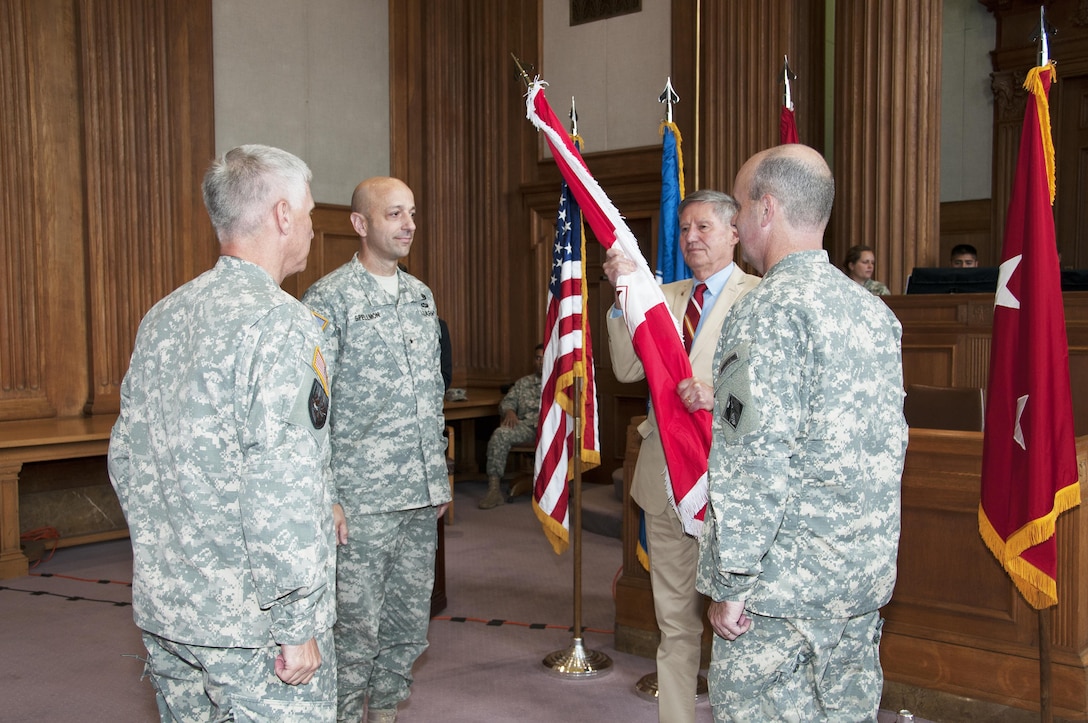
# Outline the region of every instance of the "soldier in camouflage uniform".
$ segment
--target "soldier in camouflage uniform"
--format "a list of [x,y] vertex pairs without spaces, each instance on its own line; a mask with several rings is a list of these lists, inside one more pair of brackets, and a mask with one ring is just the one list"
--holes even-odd
[[535,441],[541,402],[542,386],[542,372],[544,344],[537,344],[534,355],[536,371],[517,380],[499,404],[500,424],[489,438],[486,469],[489,485],[488,492],[478,505],[479,509],[490,509],[505,503],[500,488],[500,481],[505,470],[510,449],[513,445]]
[[709,505],[701,546],[697,588],[713,600],[708,616],[716,633],[709,679],[712,706],[716,720],[875,721],[883,683],[878,654],[881,625],[878,608],[889,601],[895,581],[900,509],[899,488],[907,437],[902,410],[901,324],[883,303],[835,269],[821,245],[834,194],[834,182],[823,158],[811,148],[787,144],[756,155],[739,172],[733,193],[741,205],[736,222],[744,259],[765,275],[761,283],[734,307],[724,327],[716,356],[714,389],[685,380],[678,391],[690,407],[713,409],[713,440],[709,464]]
[[338,720],[359,721],[366,705],[368,721],[394,721],[398,704],[409,697],[412,665],[426,647],[437,538],[436,518],[442,515],[451,498],[446,467],[438,316],[430,288],[396,266],[409,253],[415,229],[413,192],[398,179],[379,177],[361,182],[352,196],[351,224],[361,238],[361,248],[349,262],[311,286],[303,300],[329,321],[327,332],[333,392],[336,402],[331,411],[332,470],[335,483],[338,547],[336,644],[338,657]]
[[285,277],[304,269],[312,237],[310,171],[301,160],[283,151],[263,146],[241,146],[214,162],[204,179],[204,197],[223,254],[214,267],[157,303],[142,321],[121,391],[121,410],[109,443],[109,472],[128,521],[133,550],[133,608],[149,654],[146,670],[154,687],[162,720],[333,721],[337,688],[332,628],[335,617],[334,549],[328,432],[329,388],[319,329],[307,308],[278,287]]

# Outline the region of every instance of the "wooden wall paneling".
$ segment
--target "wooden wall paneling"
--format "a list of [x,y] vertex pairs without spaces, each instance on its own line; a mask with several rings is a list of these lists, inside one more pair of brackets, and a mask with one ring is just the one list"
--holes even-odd
[[[1056,176],[1064,190],[1068,184],[1082,189],[1088,176],[1088,75],[1067,78],[1059,74],[1059,89],[1056,93],[1061,102],[1057,108],[1052,108],[1051,114],[1056,147]],[[1057,241],[1063,268],[1079,269],[1088,268],[1088,209],[1083,202],[1084,196],[1074,193],[1061,193],[1055,204]]]
[[[904,384],[915,383],[985,388],[988,382],[993,316],[993,294],[949,294],[945,295],[914,295],[883,297],[903,325]],[[1075,433],[1079,436],[1088,434],[1088,292],[1067,292],[1063,295],[1069,358],[1069,370],[1073,403]]]
[[957,350],[956,338],[952,336],[943,344],[938,343],[938,340],[920,335],[923,340],[918,342],[906,337],[902,341],[902,354],[905,385],[918,384],[937,386],[954,386]]
[[360,246],[360,240],[350,223],[350,206],[334,204],[316,204],[312,216],[314,235],[306,266],[304,270],[285,279],[282,287],[297,298],[301,298],[310,285],[350,260]]
[[405,180],[415,191],[421,228],[407,267],[433,287],[442,317],[449,323],[454,356],[454,384],[496,386],[531,370],[531,347],[540,340],[542,323],[528,320],[528,280],[532,271],[524,261],[532,254],[530,223],[517,188],[533,175],[535,133],[524,118],[523,86],[516,77],[510,51],[532,63],[539,55],[539,9],[536,0],[469,2],[404,1],[390,4],[391,42],[391,162],[393,174]]
[[[1088,265],[1088,228],[1082,201],[1088,193],[1085,153],[1088,116],[1084,94],[1088,78],[1088,3],[1084,0],[1059,0],[1046,3],[1047,21],[1059,31],[1050,39],[1050,52],[1057,65],[1057,81],[1050,89],[1050,111],[1057,161],[1057,198],[1055,203],[1058,241],[1064,267],[1083,267]],[[1014,174],[1027,92],[1022,87],[1027,71],[1038,62],[1037,32],[1040,3],[1029,0],[980,0],[996,18],[996,44],[991,56],[993,71],[991,83],[995,98],[994,116],[993,187],[993,258],[999,258],[1009,197]]]
[[6,150],[0,157],[0,178],[4,187],[0,202],[0,286],[3,302],[0,311],[0,420],[51,416],[57,411],[50,399],[47,384],[49,355],[45,353],[47,305],[45,263],[50,216],[40,199],[50,197],[43,192],[59,176],[50,165],[63,163],[63,158],[52,154],[38,133],[48,136],[55,132],[60,142],[66,128],[54,126],[58,118],[43,112],[47,99],[72,80],[74,69],[63,62],[37,64],[43,48],[55,43],[70,46],[74,23],[71,11],[62,4],[51,8],[57,15],[44,27],[35,11],[41,11],[46,3],[8,2],[0,6],[0,147]]
[[1027,95],[1023,85],[1028,67],[1021,71],[995,71],[991,77],[991,87],[994,94],[994,153],[992,161],[992,197],[991,222],[992,234],[985,251],[980,247],[980,254],[990,260],[989,265],[999,265],[1002,250],[1005,222],[1019,147]]
[[999,255],[994,255],[991,248],[992,228],[992,204],[990,198],[964,201],[946,202],[940,204],[940,242],[937,256],[930,264],[934,266],[949,266],[951,249],[957,245],[964,243],[973,245],[979,251],[979,266],[995,266],[999,264]]
[[[93,412],[116,412],[119,406],[119,388],[141,317],[154,302],[213,264],[217,254],[209,224],[197,222],[200,199],[199,182],[214,151],[214,124],[211,108],[211,0],[182,4],[80,0],[82,90],[85,101],[84,134],[87,206],[95,211],[87,219],[88,273],[90,299],[89,320],[92,384],[88,409]],[[192,104],[172,102],[186,93],[205,98]]]
[[942,3],[938,0],[847,0],[836,3],[835,52],[835,131],[833,168],[837,184],[832,237],[828,248],[834,262],[841,263],[849,246],[862,243],[874,247],[881,276],[893,293],[902,293],[907,276],[915,266],[936,266],[939,249],[939,156],[941,29]]
[[[981,541],[976,529],[983,434],[975,432],[911,430],[903,479],[903,509],[898,578],[892,601],[881,611],[886,620],[880,647],[886,680],[1029,709],[1038,708],[1038,619]],[[1082,719],[1088,714],[1088,680],[1084,662],[1088,647],[1088,619],[1082,614],[1088,581],[1081,573],[1088,537],[1079,507],[1060,516],[1056,524],[1059,547],[1058,606],[1052,609],[1052,696],[1055,716]],[[1078,464],[1083,477],[1088,471],[1088,437],[1077,441]]]
[[[416,196],[418,229],[413,254],[408,261],[409,269],[431,287],[435,294],[439,313],[449,324],[451,316],[463,323],[464,308],[457,308],[458,301],[472,304],[470,285],[459,286],[457,294],[451,293],[459,277],[469,280],[473,273],[472,264],[464,262],[471,257],[486,259],[492,254],[485,244],[476,245],[477,241],[494,239],[479,223],[478,166],[470,150],[476,143],[480,125],[488,123],[486,112],[474,113],[476,69],[468,57],[473,29],[472,9],[464,2],[429,3],[423,27],[423,37],[430,63],[423,90],[421,110],[427,114],[424,139],[427,150],[422,159],[421,174],[412,186]],[[469,228],[477,228],[479,239],[469,238]],[[489,349],[498,346],[492,338]]]
[[701,60],[699,66],[701,81],[699,160],[701,178],[697,179],[697,186],[731,192],[736,173],[745,160],[752,154],[779,143],[779,117],[782,101],[781,73],[784,54],[789,53],[793,14],[790,2],[769,3],[758,0],[737,0],[729,3],[703,3],[700,21]]

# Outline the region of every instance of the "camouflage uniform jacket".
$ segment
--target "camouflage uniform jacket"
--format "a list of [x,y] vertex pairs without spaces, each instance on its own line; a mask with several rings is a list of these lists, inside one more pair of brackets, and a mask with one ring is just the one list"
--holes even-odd
[[529,425],[535,429],[538,425],[542,391],[542,379],[540,375],[534,373],[518,379],[499,404],[499,414],[501,419],[509,409],[514,411],[520,421]]
[[315,318],[257,265],[224,255],[213,268],[158,302],[141,322],[129,368],[121,387],[121,410],[110,439],[108,469],[128,521],[134,554],[133,591],[134,617],[139,628],[177,642],[212,647],[260,647],[271,644],[302,644],[335,622],[335,550],[331,511],[327,379]]
[[881,296],[890,295],[890,289],[883,283],[870,278],[862,285],[865,289],[874,295]]
[[434,299],[428,287],[414,277],[398,270],[399,292],[396,298],[389,295],[355,257],[311,286],[302,299],[330,322],[326,331],[335,404],[331,409],[332,467],[338,499],[347,514],[388,512],[449,503],[450,494],[445,457],[443,398],[444,390],[440,370],[439,326]]
[[792,253],[772,267],[757,287],[735,305],[726,322],[715,358],[713,438],[709,462],[709,507],[700,550],[698,589],[715,600],[746,600],[747,610],[767,617],[842,618],[873,611],[889,600],[895,581],[900,519],[900,482],[907,437],[902,405],[901,325],[886,305],[829,264],[824,250]]

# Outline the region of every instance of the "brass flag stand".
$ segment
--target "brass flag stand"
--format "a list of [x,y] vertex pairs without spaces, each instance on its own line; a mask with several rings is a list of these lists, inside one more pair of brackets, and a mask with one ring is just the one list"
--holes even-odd
[[546,671],[558,677],[573,680],[589,679],[599,677],[610,671],[612,667],[612,660],[602,652],[585,649],[582,637],[581,542],[582,535],[581,518],[581,456],[582,436],[581,401],[584,379],[577,376],[574,387],[574,422],[575,452],[573,456],[573,490],[571,527],[574,582],[573,586],[574,606],[573,639],[570,647],[549,654],[542,660]]

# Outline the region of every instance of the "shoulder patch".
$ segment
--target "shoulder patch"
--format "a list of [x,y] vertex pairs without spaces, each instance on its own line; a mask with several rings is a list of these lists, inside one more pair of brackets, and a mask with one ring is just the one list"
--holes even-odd
[[714,383],[715,401],[715,412],[720,423],[716,428],[718,432],[724,434],[726,441],[730,443],[755,429],[759,414],[758,406],[753,403],[749,374],[750,358],[750,344],[745,342],[722,351],[718,360]]
[[324,331],[327,327],[329,323],[329,319],[315,311],[311,309],[311,313],[317,326],[319,330]]
[[327,421],[329,408],[329,397],[319,380],[315,379],[312,385],[307,406],[311,422],[315,429],[322,429]]

